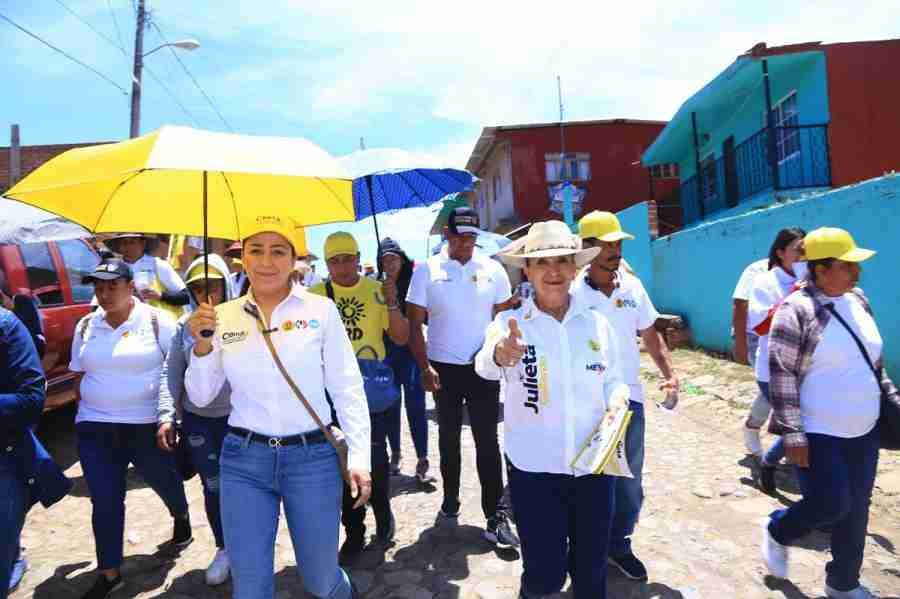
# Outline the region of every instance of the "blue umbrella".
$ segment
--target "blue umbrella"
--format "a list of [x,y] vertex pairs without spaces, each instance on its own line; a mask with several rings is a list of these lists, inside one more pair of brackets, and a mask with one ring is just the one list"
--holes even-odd
[[380,213],[412,207],[428,206],[440,200],[449,194],[472,190],[477,179],[468,171],[449,168],[439,169],[423,168],[385,170],[365,175],[354,179],[353,184],[354,207],[357,221],[372,216],[375,228],[376,239],[380,245],[380,237],[376,215]]

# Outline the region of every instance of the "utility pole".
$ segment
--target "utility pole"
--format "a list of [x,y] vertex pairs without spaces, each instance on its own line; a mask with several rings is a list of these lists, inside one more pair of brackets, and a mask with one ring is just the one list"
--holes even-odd
[[140,136],[140,119],[141,99],[143,47],[143,37],[146,19],[146,13],[145,0],[138,0],[137,5],[137,19],[135,39],[132,85],[131,107],[130,130],[130,137],[133,138]]

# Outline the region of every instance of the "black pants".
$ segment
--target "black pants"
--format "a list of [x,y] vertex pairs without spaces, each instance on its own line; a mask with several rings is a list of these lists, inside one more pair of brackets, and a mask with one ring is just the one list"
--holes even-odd
[[457,365],[435,362],[430,362],[440,377],[441,388],[435,395],[439,429],[440,466],[443,481],[444,497],[442,507],[443,512],[453,513],[459,511],[460,501],[462,408],[466,405],[475,446],[477,470],[481,489],[482,509],[486,518],[493,518],[502,507],[501,502],[503,491],[502,465],[497,434],[497,425],[499,417],[499,382],[484,380],[476,374],[473,365]]
[[[370,413],[371,428],[372,492],[369,503],[372,507],[376,522],[377,532],[383,534],[388,531],[391,516],[390,501],[390,485],[389,464],[387,450],[387,417],[390,410],[376,414]],[[366,530],[365,523],[366,509],[365,505],[353,510],[353,505],[356,501],[351,495],[349,486],[345,484],[343,493],[342,506],[342,521],[348,538],[364,539]]]

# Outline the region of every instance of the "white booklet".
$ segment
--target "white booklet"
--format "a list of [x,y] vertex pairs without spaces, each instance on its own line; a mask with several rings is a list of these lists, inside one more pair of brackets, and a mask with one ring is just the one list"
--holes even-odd
[[584,442],[581,449],[571,465],[576,474],[604,474],[629,478],[633,478],[627,459],[625,448],[625,435],[633,412],[624,406],[618,409],[614,409],[607,412],[597,425],[592,433]]

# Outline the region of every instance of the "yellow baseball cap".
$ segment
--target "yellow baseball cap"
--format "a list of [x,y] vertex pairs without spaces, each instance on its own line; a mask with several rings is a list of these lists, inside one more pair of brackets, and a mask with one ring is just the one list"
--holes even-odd
[[290,218],[272,215],[264,215],[256,217],[248,222],[241,223],[242,243],[245,243],[247,239],[259,233],[270,232],[278,234],[285,238],[294,248],[296,255],[301,256],[307,253],[305,230]]
[[839,228],[824,227],[813,230],[804,237],[805,256],[807,260],[818,260],[828,258],[833,258],[848,262],[862,262],[876,255],[875,251],[857,247],[855,241],[847,231]]
[[324,252],[326,261],[335,256],[343,254],[355,255],[359,253],[358,244],[352,234],[344,231],[338,231],[328,236],[325,241]]
[[579,235],[582,239],[595,238],[605,242],[611,242],[635,239],[632,235],[624,232],[618,219],[613,213],[609,212],[595,210],[584,216],[579,222]]
[[[190,270],[188,272],[184,281],[187,286],[195,282],[204,280],[204,266],[202,261]],[[215,268],[209,268],[208,275],[208,279],[224,279],[223,275]]]

